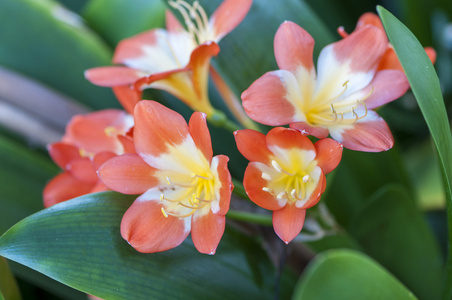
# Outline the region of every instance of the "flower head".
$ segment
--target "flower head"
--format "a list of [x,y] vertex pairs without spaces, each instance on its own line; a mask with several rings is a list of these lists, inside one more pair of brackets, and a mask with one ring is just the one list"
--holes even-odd
[[180,99],[194,110],[204,112],[209,116],[215,112],[208,99],[208,75],[211,57],[218,55],[219,49],[217,43],[240,23],[247,13],[253,0],[225,0],[208,20],[204,10],[196,0],[192,6],[181,0],[177,0],[168,2],[181,13],[188,29],[185,29],[171,13],[167,12],[166,17],[166,29],[154,29],[121,41],[116,48],[113,63],[125,65],[123,66],[101,67],[87,70],[85,74],[88,80],[98,85],[112,87],[116,95],[127,111],[132,112],[134,106],[141,98],[142,89],[153,88],[165,90]]
[[110,159],[100,168],[99,175],[104,184],[113,190],[127,194],[141,194],[126,212],[121,223],[121,234],[136,250],[147,253],[163,251],[178,246],[191,233],[195,247],[202,253],[214,254],[224,231],[225,223],[225,215],[228,211],[232,188],[231,177],[227,167],[228,157],[221,155],[213,157],[210,136],[207,126],[205,113],[195,112],[187,124],[181,115],[156,102],[144,100],[136,105],[135,114],[134,142],[137,154],[127,154]]
[[[392,46],[386,38],[387,48],[378,66],[378,70],[393,69],[403,71],[403,69]],[[359,30],[367,25],[371,25],[376,27],[384,31],[384,28],[379,17],[376,14],[368,12],[363,14],[359,19],[356,26],[355,31]],[[436,53],[434,49],[430,47],[424,48],[432,63],[435,63],[436,57]],[[338,33],[344,38],[348,36],[343,27],[338,27]]]
[[107,190],[107,187],[100,182],[96,172],[100,165],[111,157],[128,152],[133,151],[130,145],[130,137],[125,136],[133,125],[133,121],[132,116],[127,114],[123,111],[110,109],[91,113],[84,115],[77,115],[72,118],[67,127],[61,142],[54,143],[48,146],[50,156],[60,168],[65,171],[51,180],[46,186],[43,193],[44,205],[46,207],[86,194]]
[[302,28],[291,22],[285,22],[279,28],[276,34],[274,43],[276,60],[281,70],[268,72],[254,82],[242,95],[243,105],[250,118],[263,124],[276,126],[290,124],[290,127],[300,130],[303,134],[310,134],[319,138],[325,138],[330,134],[332,138],[343,144],[346,148],[363,151],[382,151],[391,148],[393,144],[393,137],[385,121],[372,109],[398,98],[406,92],[409,86],[404,73],[397,70],[376,70],[387,47],[387,41],[383,31],[373,26],[366,25],[340,41],[329,45],[322,50],[318,59],[317,74],[315,70],[312,56],[314,44],[313,38]]
[[278,127],[269,131],[267,135],[248,129],[236,131],[235,136],[239,151],[250,161],[245,171],[244,184],[245,190],[252,201],[262,207],[273,211],[273,225],[276,233],[284,242],[289,243],[301,230],[305,219],[306,209],[317,204],[326,186],[325,174],[329,173],[339,164],[342,154],[342,145],[331,139],[322,139],[314,144],[305,136],[295,129]]

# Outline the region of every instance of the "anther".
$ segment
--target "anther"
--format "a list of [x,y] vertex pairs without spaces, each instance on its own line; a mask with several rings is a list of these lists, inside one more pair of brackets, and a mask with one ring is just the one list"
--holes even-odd
[[282,200],[285,195],[286,197],[286,192],[281,192],[277,195],[277,199],[281,200],[281,198]]
[[168,218],[168,215],[165,211],[163,207],[162,206],[161,211],[162,213],[165,218]]
[[271,162],[272,166],[276,169],[275,170],[281,173],[283,170],[279,164],[274,160],[272,160]]
[[272,190],[271,189],[267,187],[263,187],[262,190],[266,192],[272,192]]
[[268,174],[263,172],[261,176],[262,178],[268,181],[271,181],[272,179],[272,177]]
[[304,175],[302,179],[304,184],[305,183],[310,179],[310,176],[309,175],[305,175],[305,177]]

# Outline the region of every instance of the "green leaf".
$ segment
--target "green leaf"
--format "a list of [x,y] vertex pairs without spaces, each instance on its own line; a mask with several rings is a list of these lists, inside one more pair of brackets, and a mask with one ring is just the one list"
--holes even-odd
[[404,69],[411,86],[413,92],[428,126],[438,153],[446,196],[448,216],[449,240],[449,250],[444,283],[444,299],[449,299],[452,295],[452,137],[449,123],[442,95],[438,78],[431,62],[424,50],[416,38],[410,31],[410,30],[399,21],[390,13],[382,7],[377,8],[390,41]]
[[0,29],[0,64],[36,79],[64,93],[93,108],[120,107],[110,90],[95,86],[86,80],[83,74],[85,69],[110,64],[112,52],[92,31],[85,27],[78,16],[64,8],[56,2],[49,0],[5,0],[0,2],[0,18],[2,22]]
[[164,2],[160,0],[130,0],[126,1],[120,0],[90,0],[82,15],[91,27],[95,30],[108,41],[110,45],[115,46],[119,41],[152,28],[164,26],[165,6]]
[[2,257],[0,257],[0,299],[11,300],[20,300],[21,298],[19,290],[16,282],[10,270],[9,269],[7,261]]
[[87,293],[109,299],[157,299],[161,298],[182,299],[232,299],[237,298],[268,299],[273,297],[274,289],[273,277],[274,271],[268,258],[258,244],[251,239],[231,229],[227,229],[215,255],[211,256],[198,253],[189,239],[174,249],[161,253],[147,254],[137,253],[120,235],[119,226],[124,213],[134,200],[135,196],[127,196],[112,192],[88,195],[64,202],[30,216],[14,226],[0,238],[0,255],[23,264],[63,283]]
[[360,244],[365,252],[384,266],[401,281],[421,299],[438,299],[441,281],[443,259],[436,241],[423,216],[404,188],[399,185],[386,185],[373,195],[351,221],[349,232]]
[[392,299],[396,300],[413,299],[417,298],[386,270],[370,258],[359,252],[348,250],[331,250],[319,254],[308,266],[298,283],[292,299],[328,299],[343,300],[355,299],[378,300],[383,299],[388,300]]
[[0,159],[1,163],[0,174],[0,234],[22,219],[43,208],[42,199],[42,191],[47,180],[53,176],[58,172],[58,168],[52,163],[50,159],[38,151],[32,151],[20,144],[0,136]]

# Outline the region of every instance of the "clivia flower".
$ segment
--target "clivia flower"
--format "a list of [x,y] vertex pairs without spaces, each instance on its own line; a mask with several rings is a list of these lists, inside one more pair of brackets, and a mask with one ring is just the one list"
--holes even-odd
[[341,143],[347,148],[360,151],[376,152],[390,149],[393,145],[393,137],[386,123],[373,109],[400,97],[407,91],[409,85],[404,73],[397,70],[376,70],[387,47],[387,40],[383,31],[376,27],[367,24],[342,40],[327,46],[320,52],[316,73],[312,57],[314,44],[313,38],[302,28],[291,22],[285,22],[279,28],[274,39],[275,55],[280,70],[268,72],[254,82],[242,95],[243,105],[248,116],[255,121],[268,125],[276,126],[290,124],[290,127],[319,138],[325,138],[330,134],[332,138]]
[[194,245],[200,253],[214,254],[225,229],[225,215],[228,211],[232,188],[231,176],[227,168],[228,157],[223,155],[213,156],[210,136],[204,113],[196,112],[192,115],[188,125],[181,115],[154,101],[142,100],[135,107],[135,118],[134,139],[136,154],[126,154],[112,158],[102,165],[99,171],[99,176],[105,185],[113,190],[126,194],[141,194],[126,212],[121,223],[121,235],[137,251],[147,253],[158,252],[173,248],[181,244],[190,232]]
[[66,128],[66,132],[61,141],[51,144],[48,148],[50,156],[59,167],[64,171],[48,182],[43,192],[44,206],[49,207],[55,204],[83,195],[107,190],[108,189],[99,179],[96,172],[100,165],[110,158],[123,153],[133,151],[130,138],[126,135],[133,126],[133,119],[131,115],[119,110],[110,109],[91,113],[84,115],[77,115],[72,118]]
[[[387,48],[378,66],[378,70],[390,69],[394,69],[398,70],[403,71],[403,69],[392,46],[386,38]],[[355,31],[360,29],[367,25],[372,25],[384,31],[384,28],[379,17],[373,13],[369,12],[363,14],[359,19],[356,26]],[[427,54],[433,64],[435,63],[436,59],[436,51],[431,47],[425,47],[426,54]],[[338,31],[339,35],[344,38],[348,36],[343,27],[339,27],[337,31]]]
[[237,146],[242,155],[250,161],[246,169],[243,181],[245,190],[252,201],[263,208],[273,211],[273,224],[275,232],[285,243],[289,243],[301,230],[303,226],[307,209],[317,204],[326,186],[325,174],[329,173],[339,164],[342,154],[342,145],[330,138],[319,140],[314,144],[298,130],[280,127],[276,127],[269,131],[267,135],[248,129],[236,131],[235,136]]
[[253,0],[227,0],[222,3],[209,20],[202,6],[196,0],[192,6],[181,0],[175,0],[168,3],[180,12],[187,26],[187,31],[170,12],[166,12],[166,29],[154,29],[121,41],[115,51],[113,62],[124,66],[101,67],[88,70],[85,73],[86,78],[96,85],[111,87],[120,101],[127,111],[133,112],[133,107],[141,98],[142,89],[153,88],[164,90],[174,95],[196,111],[202,111],[210,117],[214,112],[208,97],[208,76],[211,57],[218,55],[219,49],[217,43],[241,22],[250,8]]

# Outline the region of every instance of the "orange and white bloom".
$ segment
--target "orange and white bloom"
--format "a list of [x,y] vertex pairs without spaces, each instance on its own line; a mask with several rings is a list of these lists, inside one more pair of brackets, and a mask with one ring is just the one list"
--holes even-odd
[[387,47],[386,35],[376,26],[367,25],[354,32],[342,40],[327,46],[320,52],[316,72],[312,57],[315,40],[303,29],[292,22],[285,22],[279,28],[274,39],[275,56],[280,70],[268,72],[254,82],[242,95],[243,105],[250,118],[263,124],[275,126],[290,124],[290,127],[320,138],[325,138],[330,134],[332,138],[341,143],[347,148],[354,150],[376,152],[390,149],[393,145],[393,137],[386,123],[373,109],[400,97],[407,91],[409,85],[404,73],[398,70],[376,70]]
[[179,114],[154,101],[142,100],[135,107],[135,118],[134,139],[136,154],[127,154],[110,159],[99,169],[99,175],[104,184],[113,190],[126,194],[141,194],[126,212],[121,223],[121,234],[137,251],[147,253],[158,252],[173,248],[181,244],[191,231],[192,241],[200,253],[214,254],[225,229],[225,215],[228,211],[232,188],[231,176],[227,168],[228,157],[223,155],[213,156],[210,136],[206,122],[206,114],[195,111],[190,120],[188,126],[183,117]]
[[209,19],[201,6],[196,0],[192,6],[181,0],[169,1],[171,6],[180,11],[186,24],[186,30],[171,13],[167,12],[166,17],[166,29],[154,29],[124,40],[119,43],[114,54],[113,63],[125,65],[119,66],[101,67],[87,70],[85,74],[86,78],[96,85],[111,87],[120,101],[127,111],[132,112],[134,106],[141,98],[142,89],[151,88],[162,89],[172,94],[184,102],[194,110],[204,112],[209,116],[213,114],[214,110],[210,103],[208,96],[208,76],[211,57],[217,55],[220,49],[217,43],[243,20],[250,8],[253,0],[227,0],[222,3]]
[[[387,48],[378,66],[378,70],[390,69],[394,69],[398,70],[403,71],[403,69],[392,46],[386,38]],[[384,32],[384,28],[380,19],[376,14],[369,12],[363,14],[359,19],[356,26],[355,31],[359,30],[367,25],[371,25],[381,29]],[[426,54],[427,54],[433,64],[435,63],[436,59],[436,51],[431,47],[425,47]],[[347,37],[348,35],[343,27],[339,27],[337,31],[343,38]]]
[[287,128],[278,127],[269,131],[267,135],[248,129],[236,131],[235,136],[238,149],[250,162],[246,169],[244,179],[244,187],[251,200],[258,205],[273,212],[273,224],[275,232],[285,243],[289,243],[301,230],[303,226],[307,209],[317,204],[326,186],[326,180],[325,175],[334,169],[340,162],[342,155],[342,145],[331,139],[321,139],[314,144],[298,130]]
[[83,195],[96,192],[104,191],[108,189],[99,179],[96,173],[100,165],[110,158],[126,152],[133,151],[130,138],[126,135],[133,126],[133,119],[131,115],[119,110],[110,109],[91,113],[84,115],[77,115],[73,117],[66,128],[66,132],[61,142],[51,144],[48,148],[50,156],[59,167],[65,171],[51,180],[46,186],[43,193],[44,205],[46,207]]

